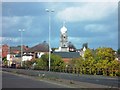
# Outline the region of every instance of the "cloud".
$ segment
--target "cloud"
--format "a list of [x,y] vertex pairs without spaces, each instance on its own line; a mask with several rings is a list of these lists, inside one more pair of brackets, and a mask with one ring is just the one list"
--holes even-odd
[[2,40],[3,44],[4,42],[8,43],[11,42],[9,43],[13,42],[12,43],[20,42],[21,38],[19,37],[15,38],[7,37],[1,37],[0,40]]
[[[48,41],[48,15],[45,11],[46,8],[54,8],[55,12],[51,15],[51,47],[57,47],[59,46],[60,32],[60,28],[62,27],[62,23],[65,19],[66,23],[66,27],[68,28],[68,40],[72,42],[77,48],[81,48],[83,43],[88,42],[89,44],[92,48],[105,45],[112,45],[114,46],[111,46],[116,48],[117,39],[117,14],[118,10],[116,9],[117,5],[114,3],[102,3],[101,1],[97,2],[90,2],[92,3],[85,2],[79,3],[81,2],[74,2],[70,3],[66,2],[55,3],[57,2],[47,3],[37,3],[37,6],[36,3],[9,3],[3,5],[3,14],[2,24],[3,30],[2,35],[6,43],[7,41],[9,45],[10,44],[15,45],[20,45],[20,34],[21,33],[17,32],[19,28],[23,28],[27,30],[23,33],[23,44],[30,46],[34,46],[34,45],[44,41],[44,40]],[[7,11],[10,7],[12,13],[8,15]],[[9,38],[13,38],[14,39],[10,42],[9,40],[5,40]]]
[[[88,37],[90,38],[86,37],[80,37],[82,38],[78,37],[69,37],[69,41],[70,41],[78,48],[82,48],[82,44],[84,43],[88,43],[89,48],[93,48],[104,47],[102,46],[107,47],[113,47],[115,50],[118,46],[118,39],[115,38],[117,37],[116,34],[110,34],[109,36],[95,37]],[[114,43],[111,43],[112,42]]]
[[58,12],[56,16],[58,19],[63,21],[64,20],[68,22],[72,22],[83,21],[93,21],[100,20],[106,18],[111,14],[114,13],[115,10],[117,10],[116,7],[117,9],[117,4],[115,3],[89,3],[82,5],[78,7],[79,6],[75,7],[68,7],[63,10]]
[[69,41],[73,43],[74,45],[75,43],[75,47],[77,44],[77,47],[81,47],[79,46],[82,45],[82,44],[88,42],[86,43],[90,43],[92,39],[92,37],[89,38],[85,37],[79,38],[81,37],[71,37],[71,36],[67,39],[69,39]]
[[89,32],[95,32],[99,33],[100,32],[104,32],[104,33],[109,31],[110,27],[108,25],[104,24],[105,25],[101,24],[89,24],[85,26],[85,30]]
[[30,16],[15,16],[11,17],[3,16],[2,21],[2,28],[3,26],[2,30],[3,36],[5,36],[9,37],[10,35],[13,36],[17,36],[18,35],[17,31],[19,30],[17,29],[24,29],[22,28],[27,29],[29,29],[30,28],[34,17]]
[[33,18],[32,16],[17,16],[9,17],[3,16],[2,20],[3,30],[10,29],[11,27],[14,28],[18,27],[18,26],[22,28],[22,27],[26,28],[30,27],[32,22]]

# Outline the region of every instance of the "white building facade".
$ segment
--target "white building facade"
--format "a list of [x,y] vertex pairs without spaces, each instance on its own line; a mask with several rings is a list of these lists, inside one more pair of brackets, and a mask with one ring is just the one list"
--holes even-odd
[[69,52],[68,43],[67,29],[64,24],[63,26],[60,30],[60,44],[59,49],[55,50],[57,52]]

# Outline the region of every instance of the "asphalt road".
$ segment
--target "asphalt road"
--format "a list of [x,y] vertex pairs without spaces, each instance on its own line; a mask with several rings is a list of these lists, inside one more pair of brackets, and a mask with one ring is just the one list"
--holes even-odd
[[84,82],[96,84],[103,85],[111,87],[120,87],[120,81],[119,77],[114,78],[106,76],[101,76],[87,75],[76,75],[65,73],[61,73],[62,75],[60,76],[64,76],[62,78],[69,80],[70,80],[70,79],[75,81]]
[[[8,72],[10,70],[15,71],[16,70],[16,71],[28,74],[28,75],[31,74],[34,76],[35,74],[35,76],[40,74],[41,76],[44,72],[46,78],[47,77],[53,77],[67,80],[71,80],[80,82],[85,83],[95,84],[100,85],[104,85],[110,87],[119,87],[120,83],[120,79],[117,77],[102,76],[96,75],[97,76],[93,75],[80,75],[67,73],[53,72],[42,71],[30,70],[18,69],[12,69],[14,70],[10,69],[6,69]],[[4,74],[3,75],[4,77]]]
[[25,77],[12,74],[3,72],[2,75],[2,80],[3,78],[2,83],[2,88],[67,88],[65,86],[54,84],[48,82],[40,81],[33,79],[29,77]]

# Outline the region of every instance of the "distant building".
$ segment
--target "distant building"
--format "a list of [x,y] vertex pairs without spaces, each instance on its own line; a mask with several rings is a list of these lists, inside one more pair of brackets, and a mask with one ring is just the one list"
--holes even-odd
[[5,45],[2,45],[2,58],[7,57],[7,55],[9,51],[9,46],[7,44],[3,44]]
[[60,44],[59,49],[54,50],[53,53],[53,54],[61,56],[64,62],[69,63],[69,61],[73,59],[74,58],[79,58],[80,56],[79,52],[76,52],[76,49],[74,45],[70,42],[68,42],[67,28],[66,28],[64,24],[63,26],[60,30]]
[[[3,44],[5,45],[2,45],[2,58],[7,57],[8,54],[15,55],[20,54],[21,50],[21,46],[8,46],[7,44]],[[23,45],[23,51],[28,50],[28,47]]]
[[[21,46],[11,46],[10,49],[10,58],[6,60],[9,60],[10,64],[9,66],[11,66],[13,63],[16,64],[16,65],[21,63]],[[22,48],[23,46],[23,53],[24,51],[29,49],[28,46],[23,45]],[[8,54],[8,56],[9,56],[9,55]]]
[[[10,49],[10,53],[12,54],[16,54],[14,55],[19,54],[21,53],[21,46],[11,46]],[[22,48],[23,46],[23,52],[29,49],[28,46],[23,45]]]
[[[21,61],[21,46],[8,46],[7,44],[3,44],[5,45],[2,45],[2,58],[6,57],[8,61],[8,66],[11,66],[14,62],[16,65],[16,63]],[[29,48],[23,45],[23,51],[27,50]]]
[[84,43],[82,46],[82,49],[79,51],[81,56],[84,58],[84,55],[87,48],[88,50],[88,43]]
[[22,61],[28,61],[32,60],[33,56],[34,55],[28,54],[24,54],[22,57]]
[[87,50],[88,46],[88,43],[83,43],[82,48],[84,48],[84,46]]
[[69,52],[76,52],[76,48],[70,41],[68,44]]
[[68,43],[67,29],[64,24],[63,26],[60,30],[60,44],[59,49],[55,50],[57,52],[69,52]]
[[66,63],[70,63],[68,62],[74,58],[79,58],[80,56],[79,52],[53,52],[53,54],[61,56],[62,60]]
[[23,55],[26,59],[28,56],[28,59],[31,55],[32,57],[33,58],[39,58],[44,54],[48,53],[49,51],[49,47],[48,42],[47,44],[45,40],[44,42],[34,46],[23,52],[25,53]]

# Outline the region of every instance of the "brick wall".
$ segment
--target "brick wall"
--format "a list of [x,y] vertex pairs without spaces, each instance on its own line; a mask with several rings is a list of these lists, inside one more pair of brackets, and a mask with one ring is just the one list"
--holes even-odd
[[5,44],[6,45],[2,45],[2,58],[6,57],[8,53],[9,49],[8,51],[9,47],[9,46]]
[[72,61],[72,58],[62,58],[62,59],[65,63],[69,63],[71,59]]

